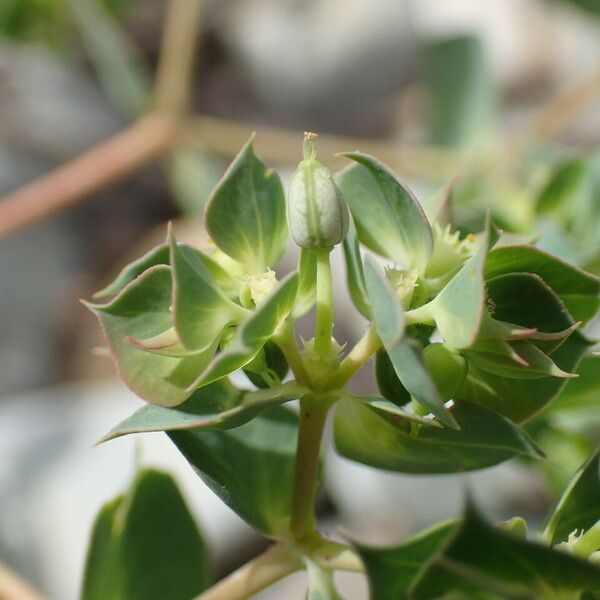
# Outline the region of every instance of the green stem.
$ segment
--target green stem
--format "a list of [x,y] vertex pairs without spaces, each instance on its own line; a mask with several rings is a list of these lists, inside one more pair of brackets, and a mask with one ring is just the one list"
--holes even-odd
[[334,542],[322,538],[310,553],[310,557],[318,564],[324,568],[333,571],[337,570],[355,572],[365,572],[365,567],[361,559],[353,548],[345,544]]
[[573,549],[576,554],[585,558],[587,558],[594,552],[600,549],[600,520],[595,525],[588,529],[573,545]]
[[316,283],[316,313],[315,336],[315,350],[323,354],[327,354],[330,351],[333,328],[333,306],[332,277],[330,263],[330,249],[315,251],[317,264]]
[[309,385],[310,381],[297,345],[291,321],[288,317],[284,322],[273,340],[279,345],[294,375],[297,382],[303,385]]
[[339,389],[343,387],[360,368],[366,364],[371,357],[381,346],[381,341],[376,333],[374,325],[371,324],[362,338],[357,343],[351,351],[342,362],[338,371],[334,377],[327,385],[327,389]]
[[299,556],[286,546],[282,544],[275,544],[262,554],[246,564],[198,596],[193,600],[242,600],[252,596],[293,572],[305,568]]
[[305,541],[315,531],[316,521],[314,507],[318,486],[321,441],[330,404],[321,398],[308,396],[300,401],[299,429],[297,445],[293,503],[291,523],[291,529],[295,539],[299,542]]

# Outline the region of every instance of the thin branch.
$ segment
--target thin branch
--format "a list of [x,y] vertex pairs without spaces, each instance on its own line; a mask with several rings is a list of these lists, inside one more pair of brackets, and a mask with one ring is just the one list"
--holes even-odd
[[43,595],[29,583],[16,574],[4,564],[0,561],[0,600],[45,600]]
[[[259,125],[253,128],[251,124],[244,124],[220,118],[204,115],[197,115],[190,118],[181,134],[187,135],[189,142],[211,152],[229,157],[234,156],[247,141],[254,128],[258,133],[255,140],[255,149],[260,156],[269,163],[293,165],[298,162],[297,146],[303,135],[301,131]],[[445,174],[454,174],[459,156],[456,152],[433,147],[409,146],[390,141],[323,134],[319,134],[320,155],[331,157],[340,152],[357,149],[376,156],[391,167],[404,173],[430,177],[434,174],[441,177]],[[329,165],[336,168],[348,163],[346,159],[335,158],[327,161]]]
[[203,4],[202,0],[170,0],[165,24],[159,62],[155,84],[155,108],[173,115],[186,113],[190,104],[190,93],[196,50],[198,41],[199,19]]
[[535,115],[530,126],[533,133],[544,138],[556,138],[571,124],[574,119],[600,96],[600,69],[596,68],[589,76],[551,98]]
[[65,210],[76,204],[112,183],[120,180],[166,152],[172,145],[175,139],[176,125],[174,121],[164,116],[152,114],[143,118],[108,140],[99,144],[71,161],[33,182],[29,183],[4,197],[0,202],[0,239],[48,216]]
[[242,600],[248,598],[292,573],[305,567],[300,558],[282,544],[275,544],[262,554],[217,583],[212,587],[198,596],[193,600]]

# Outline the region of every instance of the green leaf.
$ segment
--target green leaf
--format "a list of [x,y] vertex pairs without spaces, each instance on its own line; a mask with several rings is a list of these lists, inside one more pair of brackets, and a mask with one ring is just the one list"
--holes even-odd
[[554,173],[547,184],[543,189],[537,199],[536,208],[539,213],[544,213],[553,212],[557,210],[569,200],[574,194],[578,193],[586,174],[586,167],[585,162],[580,159],[575,159],[562,164]]
[[275,405],[301,398],[308,390],[291,381],[278,387],[254,391],[238,390],[228,380],[223,379],[197,390],[187,401],[175,408],[148,405],[141,408],[120,423],[98,441],[99,444],[128,434],[139,433],[196,429],[208,430],[215,429],[227,429],[243,425],[265,410]]
[[379,271],[372,259],[369,256],[365,262],[365,283],[368,291],[372,314],[377,333],[385,347],[392,347],[403,338],[405,327],[403,310],[388,281]]
[[[573,325],[573,321],[560,300],[538,275],[526,273],[514,273],[493,278],[487,282],[488,295],[494,308],[494,319],[545,332],[563,331]],[[483,371],[470,362],[467,376],[460,391],[460,397],[479,403],[500,413],[517,422],[525,421],[539,411],[559,393],[567,380],[563,378],[547,377],[536,379],[516,379],[503,377]],[[543,350],[547,350],[544,345],[549,345],[552,360],[563,372],[574,373],[580,361],[589,346],[589,342],[575,330],[557,349],[555,341],[538,340],[534,343]]]
[[211,489],[228,505],[246,521],[269,536],[283,535],[288,528],[292,500],[298,420],[296,415],[283,407],[274,407],[264,412],[245,425],[224,431],[204,431],[196,430],[174,431],[168,434],[177,447]]
[[227,298],[222,292],[211,283],[210,274],[198,250],[186,245],[177,244],[173,236],[169,232],[169,244],[171,255],[171,265],[173,277],[173,313],[175,328],[182,343],[187,349],[194,351],[203,351],[212,345],[220,336],[225,326],[238,322],[246,315],[247,311]]
[[171,269],[167,266],[158,265],[148,269],[140,276],[129,284],[109,304],[101,305],[84,303],[100,320],[109,344],[120,377],[131,390],[149,403],[172,407],[181,403],[190,396],[189,387],[210,362],[215,350],[212,346],[204,352],[181,358],[145,351],[135,346],[130,340],[147,340],[163,333],[172,327],[172,315],[169,309],[172,301]]
[[456,527],[456,522],[444,522],[407,540],[397,547],[387,548],[375,548],[358,545],[357,549],[365,566],[371,594],[371,600],[408,600],[407,590],[421,569],[447,540]]
[[383,348],[377,351],[375,358],[375,371],[378,388],[381,394],[388,400],[398,406],[404,406],[412,400],[410,394],[399,379],[397,374],[387,352]]
[[552,512],[543,535],[548,539],[552,545],[567,540],[570,534],[576,531],[586,531],[600,520],[600,451],[597,450],[581,467],[569,484],[558,503]]
[[600,568],[566,553],[548,548],[540,544],[523,540],[514,535],[488,524],[473,507],[469,505],[462,523],[443,551],[437,554],[420,573],[411,587],[409,597],[418,600],[439,598],[451,591],[459,591],[466,595],[479,591],[494,593],[503,598],[558,598],[560,592],[600,591]]
[[485,278],[489,279],[510,273],[533,273],[541,277],[544,281],[559,297],[575,320],[586,322],[594,316],[600,306],[600,278],[588,273],[577,267],[569,264],[560,259],[532,246],[518,246],[504,246],[493,249],[489,254],[485,266]]
[[365,278],[371,304],[371,310],[377,333],[381,339],[389,358],[400,381],[408,392],[412,396],[443,422],[451,427],[457,427],[454,419],[444,406],[437,389],[431,380],[422,362],[416,343],[411,340],[403,338],[404,330],[404,318],[402,309],[388,282],[376,267],[371,259],[366,259],[365,264]]
[[355,306],[359,312],[368,318],[370,313],[370,309],[364,276],[364,271],[359,242],[352,217],[349,222],[349,230],[343,242],[343,247],[346,266],[346,274],[347,282],[351,298]]
[[286,219],[284,194],[280,179],[275,172],[265,169],[264,163],[254,154],[251,138],[231,164],[209,199],[206,210],[206,227],[215,244],[225,253],[245,266],[249,274],[259,274],[264,272],[281,258],[286,247],[288,234]]
[[539,415],[547,415],[552,422],[558,421],[561,425],[564,419],[571,415],[581,415],[582,419],[589,421],[598,415],[598,410],[600,395],[600,355],[585,356],[577,369],[579,377],[569,381],[557,398]]
[[478,37],[471,35],[461,35],[434,41],[428,44],[426,69],[427,83],[431,96],[431,142],[443,146],[462,146],[479,142],[484,134],[490,132],[493,118],[494,106],[494,93],[488,66],[485,60],[483,44]]
[[302,248],[300,254],[299,269],[299,277],[298,292],[293,311],[293,315],[295,319],[299,318],[308,312],[314,305],[316,301],[316,254],[309,250]]
[[298,288],[298,273],[292,273],[285,277],[270,297],[269,297],[252,312],[245,322],[239,327],[233,340],[211,363],[192,384],[190,388],[200,387],[218,380],[243,367],[251,361],[274,334],[293,308]]
[[467,361],[457,352],[440,343],[430,343],[423,351],[423,360],[425,365],[443,400],[458,399],[460,387],[466,376],[468,369]]
[[336,449],[342,456],[377,468],[408,473],[448,473],[474,470],[492,466],[515,456],[540,457],[540,452],[524,432],[509,421],[494,412],[470,403],[462,402],[451,409],[452,413],[460,427],[459,431],[450,428],[414,427],[410,420],[351,400],[342,400],[336,406],[334,421],[334,436]]
[[430,311],[442,336],[447,344],[455,348],[465,348],[471,345],[475,340],[480,327],[485,301],[485,286],[483,272],[485,260],[491,246],[496,241],[497,237],[491,228],[489,220],[478,249],[474,254],[461,268],[430,304]]
[[[271,341],[269,341],[264,345],[262,353],[258,354],[256,359],[245,367],[244,371],[249,380],[258,388],[266,388],[272,386],[273,380],[281,382],[290,370],[285,356],[278,345]],[[259,358],[260,370],[254,364]]]
[[151,104],[152,90],[152,79],[149,67],[142,59],[139,51],[132,44],[131,39],[102,3],[92,0],[66,0],[73,17],[73,21],[79,30],[79,39],[86,51],[86,56],[90,59],[98,80],[103,90],[118,109],[128,116],[139,116]]
[[130,283],[150,267],[158,265],[168,265],[170,261],[170,254],[169,247],[165,244],[161,244],[151,250],[143,256],[126,266],[118,275],[116,279],[107,286],[93,295],[94,299],[103,299],[119,293]]
[[206,589],[210,583],[208,554],[204,543],[193,519],[173,479],[167,474],[151,469],[146,469],[138,474],[130,490],[104,506],[95,523],[87,559],[81,600],[155,600],[158,589],[163,600],[188,600]]
[[431,228],[421,207],[411,191],[397,180],[395,176],[383,165],[371,156],[357,152],[349,152],[342,155],[359,163],[344,170],[337,175],[337,182],[352,213],[360,241],[366,246],[378,254],[399,262],[407,269],[415,269],[423,273],[433,250],[433,238]]

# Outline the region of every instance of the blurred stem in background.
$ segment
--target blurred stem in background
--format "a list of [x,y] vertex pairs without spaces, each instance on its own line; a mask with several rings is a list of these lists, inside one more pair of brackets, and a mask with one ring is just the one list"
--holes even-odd
[[[247,138],[250,125],[190,112],[191,87],[202,6],[201,0],[173,0],[169,2],[156,77],[152,87],[149,68],[113,15],[120,8],[91,0],[64,0],[79,31],[79,35],[104,90],[122,112],[141,119],[123,131],[49,174],[0,199],[0,238],[9,235],[46,217],[86,200],[95,192],[125,178],[157,158],[163,158],[175,194],[183,197],[183,205],[189,195],[185,181],[192,178],[198,164],[196,148],[208,153],[231,157]],[[441,120],[432,119],[432,140],[443,145],[409,146],[387,141],[320,135],[322,153],[330,154],[360,146],[365,152],[378,156],[395,170],[425,178],[448,178],[457,172],[468,173],[469,149],[463,146],[480,127],[462,122],[476,112],[476,123],[488,123],[483,129],[489,131],[490,112],[489,89],[480,74],[485,70],[479,46],[472,38],[460,36],[451,42],[431,45],[431,65],[443,49],[442,56],[461,62],[461,85],[440,75],[444,70],[431,68],[429,85],[435,97],[453,98],[453,117],[440,129]],[[521,134],[554,137],[600,93],[600,72],[595,72],[542,107]],[[269,162],[293,164],[296,159],[294,148],[300,132],[260,126],[256,149]],[[510,157],[512,144],[501,140],[499,146]],[[15,18],[11,11],[3,8],[0,19],[2,29],[2,18]],[[439,112],[434,101],[432,116]],[[89,168],[95,164],[102,165],[101,169]]]

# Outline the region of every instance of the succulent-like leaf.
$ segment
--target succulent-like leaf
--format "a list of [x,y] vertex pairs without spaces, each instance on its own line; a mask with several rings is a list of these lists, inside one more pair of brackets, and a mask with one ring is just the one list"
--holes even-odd
[[274,334],[292,310],[296,297],[298,286],[298,273],[292,273],[282,280],[272,295],[256,308],[238,329],[232,342],[219,354],[214,359],[194,382],[190,386],[190,390],[218,380],[243,367],[251,361]]
[[116,298],[106,305],[85,304],[100,320],[109,344],[119,375],[128,387],[147,402],[167,406],[174,406],[181,403],[190,396],[188,388],[211,361],[215,348],[211,346],[205,351],[182,358],[157,354],[137,348],[130,340],[147,340],[164,333],[172,326],[172,315],[170,311],[172,296],[171,268],[167,266],[159,265],[149,268],[140,276],[126,286]]
[[158,265],[168,265],[170,260],[170,253],[169,248],[166,244],[162,244],[154,248],[138,259],[127,265],[109,285],[94,294],[94,299],[103,299],[119,293],[130,283],[150,267]]
[[426,600],[438,598],[452,591],[460,592],[468,597],[477,592],[488,592],[507,599],[563,597],[559,593],[589,591],[600,592],[600,567],[560,551],[549,548],[540,544],[523,540],[486,522],[471,504],[467,510],[463,521],[444,549],[432,558],[411,586],[409,597],[418,600]]
[[390,170],[371,156],[358,152],[349,152],[342,155],[359,163],[338,173],[337,182],[344,195],[354,219],[359,238],[364,245],[381,255],[399,262],[407,269],[415,269],[423,274],[433,249],[433,240],[431,228],[421,207],[411,191],[397,180]]
[[346,266],[346,278],[351,298],[355,306],[359,312],[368,318],[370,313],[369,303],[364,276],[364,271],[360,248],[355,225],[351,217],[348,232],[343,242],[343,247]]
[[309,250],[302,248],[300,253],[299,268],[298,267],[299,277],[298,292],[293,311],[293,317],[297,319],[301,317],[313,307],[316,301],[316,254]]
[[297,415],[283,407],[274,407],[264,412],[245,425],[224,431],[187,430],[169,432],[169,436],[191,465],[218,496],[246,521],[267,535],[276,536],[284,534],[288,527],[291,508],[296,454]]
[[118,497],[104,506],[95,523],[88,554],[82,591],[81,600],[155,600],[158,589],[163,600],[188,600],[202,592],[210,583],[208,554],[204,542],[188,509],[175,483],[169,475],[152,469],[146,469],[138,474],[131,489],[123,496]]
[[378,388],[383,397],[398,406],[402,406],[409,403],[411,399],[410,393],[406,389],[398,377],[390,358],[385,349],[381,349],[377,351],[375,358],[375,371]]
[[209,272],[200,256],[200,252],[189,246],[176,243],[174,238],[170,233],[169,240],[173,281],[173,316],[175,328],[182,343],[188,350],[201,351],[211,346],[227,325],[238,322],[244,318],[247,311],[227,298],[224,293],[212,284]]
[[480,327],[485,301],[485,286],[483,272],[485,261],[490,248],[496,242],[497,236],[489,221],[480,243],[479,248],[435,298],[430,305],[430,310],[438,328],[445,342],[455,348],[465,348],[471,345],[475,340]]
[[206,227],[215,244],[229,256],[245,266],[248,273],[255,275],[264,272],[281,258],[285,249],[288,235],[284,194],[279,176],[274,172],[266,169],[263,162],[254,154],[251,138],[231,164],[209,199],[206,209]]
[[228,380],[223,379],[199,389],[185,403],[173,408],[148,405],[139,409],[108,432],[98,443],[105,442],[127,434],[195,429],[209,430],[214,429],[227,429],[240,426],[270,407],[301,398],[308,390],[291,381],[278,387],[254,391],[238,390]]
[[257,355],[257,359],[260,358],[261,367],[264,369],[259,371],[253,363],[248,364],[244,369],[244,372],[250,381],[258,388],[265,388],[269,387],[273,384],[273,380],[281,382],[285,377],[289,371],[289,366],[285,356],[279,346],[275,342],[269,341],[263,347],[263,351]]
[[389,358],[400,381],[411,395],[444,423],[452,428],[457,426],[453,417],[445,407],[436,387],[431,380],[422,362],[416,342],[404,338],[404,318],[402,309],[388,282],[375,265],[371,259],[366,259],[365,264],[365,279],[371,305],[371,311],[377,334],[381,339]]
[[541,277],[544,281],[558,296],[563,302],[569,312],[576,321],[586,322],[594,316],[600,306],[600,278],[588,273],[577,267],[569,264],[552,255],[532,246],[514,245],[495,248],[488,255],[485,266],[485,277],[489,279],[510,273],[532,273]]
[[408,539],[398,546],[390,548],[377,548],[358,545],[357,549],[365,566],[369,582],[371,600],[408,600],[407,591],[416,576],[423,567],[448,539],[457,526],[456,522],[449,521],[437,525]]
[[600,520],[600,451],[597,450],[581,467],[571,481],[550,516],[544,534],[551,544],[556,544],[567,540],[570,534],[574,532],[586,531]]
[[336,449],[342,456],[377,468],[408,473],[448,473],[474,470],[492,466],[515,456],[540,457],[541,453],[526,434],[511,422],[490,410],[466,402],[453,406],[452,413],[460,427],[459,431],[446,427],[415,427],[411,420],[352,400],[342,400],[336,405],[334,423],[334,436]]
[[[570,330],[574,324],[572,319],[554,292],[537,275],[526,273],[513,273],[493,278],[487,282],[488,294],[494,309],[494,318],[504,322],[513,323],[522,327],[536,329],[538,333],[564,331]],[[499,412],[516,422],[525,421],[540,410],[561,391],[567,379],[560,377],[545,377],[534,379],[517,379],[504,377],[483,371],[470,362],[467,377],[460,391],[460,397],[479,403]],[[550,357],[557,367],[567,373],[575,372],[580,361],[589,346],[589,342],[575,330],[559,347],[556,340],[536,340],[535,345],[545,352],[551,352]]]

